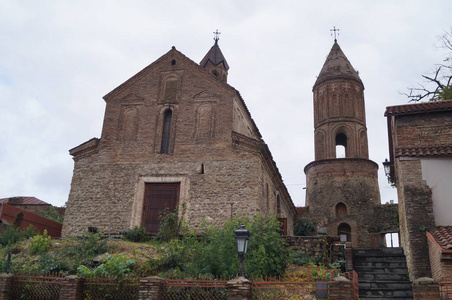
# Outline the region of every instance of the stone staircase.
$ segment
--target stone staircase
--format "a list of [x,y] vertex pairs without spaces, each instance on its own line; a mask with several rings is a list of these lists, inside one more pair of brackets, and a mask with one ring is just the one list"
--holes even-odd
[[358,273],[359,291],[360,299],[369,299],[373,300],[380,299],[395,299],[399,300],[406,299],[413,299],[412,292],[412,284],[409,279],[405,256],[402,248],[355,248],[353,251],[353,262],[355,271]]

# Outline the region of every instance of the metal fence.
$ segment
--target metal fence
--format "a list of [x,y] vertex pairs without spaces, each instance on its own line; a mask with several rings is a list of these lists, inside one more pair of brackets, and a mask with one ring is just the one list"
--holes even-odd
[[139,293],[139,288],[140,278],[124,278],[120,279],[106,278],[86,278],[83,284],[82,295],[82,299],[111,300],[115,300],[138,299]]
[[46,274],[38,273],[25,273],[20,274],[15,274],[12,281],[10,293],[10,299],[23,299],[38,300],[42,299],[49,300],[58,300],[60,295],[61,280],[64,276],[62,274],[54,273],[44,273]]
[[[326,271],[321,275],[318,267],[310,267],[307,278],[303,279],[298,278],[298,280],[290,277],[281,277],[273,278],[269,277],[259,278],[251,278],[252,286],[252,299],[257,300],[299,300],[330,299],[330,296],[340,294],[342,291],[342,287],[338,286],[336,282],[332,281],[333,278],[339,275],[339,270]],[[350,299],[359,300],[358,275],[353,271],[352,277],[349,272],[344,275],[353,282],[348,292],[353,297]]]
[[181,300],[185,299],[196,300],[227,300],[227,281],[231,278],[229,277],[194,276],[181,275],[183,276],[169,276],[165,278],[164,290],[162,300]]

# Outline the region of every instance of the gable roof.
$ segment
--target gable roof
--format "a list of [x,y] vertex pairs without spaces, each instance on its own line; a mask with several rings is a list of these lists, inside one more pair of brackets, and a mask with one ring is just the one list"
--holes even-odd
[[39,199],[35,197],[19,196],[16,197],[14,197],[4,198],[0,199],[0,204],[3,203],[7,203],[11,205],[52,205]]
[[426,113],[449,111],[452,111],[452,100],[445,100],[441,101],[434,101],[419,103],[401,105],[393,106],[387,106],[384,116],[389,116],[408,115]]
[[325,62],[320,72],[314,85],[314,89],[318,85],[328,80],[337,79],[350,79],[355,81],[363,85],[363,84],[358,74],[353,67],[348,59],[345,55],[340,47],[336,41],[335,41]]

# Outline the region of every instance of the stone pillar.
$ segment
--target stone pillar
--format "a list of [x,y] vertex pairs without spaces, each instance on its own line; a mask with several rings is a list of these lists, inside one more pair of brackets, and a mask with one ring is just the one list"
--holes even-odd
[[414,281],[413,286],[413,299],[417,300],[432,299],[442,299],[440,296],[439,285],[431,278],[424,277],[418,279]]
[[0,276],[0,300],[5,300],[10,299],[10,293],[13,277],[13,275],[11,274],[1,273]]
[[83,279],[82,279],[75,275],[70,275],[61,279],[61,283],[60,294],[59,299],[64,300],[77,300],[82,298],[82,289]]
[[344,300],[353,299],[353,295],[352,282],[346,278],[342,276],[338,276],[338,277],[333,278],[333,283],[330,283],[330,292],[329,299],[334,300]]
[[158,300],[162,298],[163,297],[163,293],[164,279],[159,277],[151,276],[152,277],[147,277],[140,280],[139,293],[139,300]]
[[226,299],[231,300],[247,300],[251,299],[252,295],[251,287],[251,283],[250,281],[243,277],[237,277],[227,282],[228,298]]

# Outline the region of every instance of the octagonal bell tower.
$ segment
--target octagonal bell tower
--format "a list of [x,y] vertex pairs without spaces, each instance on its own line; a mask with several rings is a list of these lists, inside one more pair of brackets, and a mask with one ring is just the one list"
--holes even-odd
[[307,181],[306,204],[309,208],[309,219],[319,227],[326,227],[329,235],[339,235],[354,246],[365,247],[377,246],[382,243],[381,235],[372,231],[371,221],[375,206],[380,204],[380,198],[377,175],[378,165],[369,159],[364,99],[364,86],[359,76],[335,40],[334,44],[313,87],[314,111],[315,160],[305,167]]

